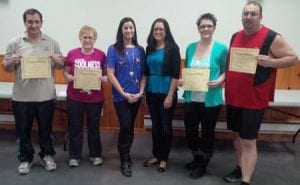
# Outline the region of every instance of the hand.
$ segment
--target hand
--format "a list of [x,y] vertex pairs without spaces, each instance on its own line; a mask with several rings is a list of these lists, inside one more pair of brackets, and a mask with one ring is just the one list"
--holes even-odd
[[268,57],[270,56],[264,55],[258,55],[256,58],[257,61],[259,65],[263,66],[264,67],[272,67],[272,58]]
[[107,82],[108,79],[107,76],[101,76],[100,78],[101,82]]
[[142,94],[140,93],[136,94],[135,95],[134,93],[133,98],[136,99],[137,102],[142,96]]
[[63,57],[63,56],[57,54],[53,54],[49,56],[51,60],[52,63],[59,66],[63,66],[64,65],[63,60],[64,62]]
[[183,79],[179,79],[177,83],[177,86],[182,87],[184,82],[184,80]]
[[125,97],[128,103],[134,103],[138,100],[133,96],[135,95],[128,93],[125,92],[123,96],[124,97]]
[[12,65],[20,63],[21,61],[22,56],[19,54],[14,54],[9,58],[7,60],[9,65],[10,64]]
[[164,101],[164,108],[167,109],[171,107],[171,105],[172,107],[173,97],[168,95],[168,97],[167,95]]
[[71,82],[75,80],[75,77],[73,75],[69,74],[65,74],[65,79],[69,82]]
[[213,88],[215,88],[219,86],[220,84],[221,83],[217,80],[213,80],[215,81],[211,81],[207,82],[208,87]]

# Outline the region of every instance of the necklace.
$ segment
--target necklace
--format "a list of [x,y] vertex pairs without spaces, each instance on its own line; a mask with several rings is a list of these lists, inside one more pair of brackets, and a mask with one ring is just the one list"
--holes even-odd
[[129,53],[129,51],[126,52],[126,56],[128,60],[129,64],[129,76],[131,77],[135,76],[133,75],[135,74],[133,69],[135,61],[135,48],[133,48],[132,54],[130,58]]

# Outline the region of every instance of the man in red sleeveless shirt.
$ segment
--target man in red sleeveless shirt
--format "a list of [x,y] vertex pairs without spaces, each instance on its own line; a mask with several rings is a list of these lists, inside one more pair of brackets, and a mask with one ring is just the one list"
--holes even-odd
[[[236,182],[241,181],[241,185],[245,185],[249,184],[257,161],[257,149],[256,145],[258,133],[263,117],[264,112],[268,105],[269,101],[273,101],[276,75],[276,69],[291,66],[298,62],[298,57],[288,43],[284,40],[282,36],[261,24],[262,16],[262,8],[260,4],[254,1],[246,3],[242,13],[242,23],[244,29],[236,33],[232,36],[230,48],[252,48],[259,49],[259,54],[256,58],[258,64],[256,70],[255,74],[251,74],[233,71],[227,69],[226,74],[225,93],[228,129],[234,131],[234,143],[236,158],[236,167],[233,172],[224,177],[224,180],[228,182]],[[230,62],[230,52],[228,58],[228,67]]]

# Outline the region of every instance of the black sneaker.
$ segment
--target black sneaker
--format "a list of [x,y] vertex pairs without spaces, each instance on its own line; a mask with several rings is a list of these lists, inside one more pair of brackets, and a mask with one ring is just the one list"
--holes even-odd
[[239,166],[236,166],[236,167],[231,173],[227,175],[223,178],[226,182],[231,183],[235,183],[241,181],[242,176],[241,169]]
[[198,179],[202,177],[206,172],[206,168],[205,168],[201,166],[196,166],[198,167],[195,167],[189,175],[190,178],[193,179]]
[[184,165],[184,167],[188,170],[194,170],[195,169],[197,164],[196,165],[196,160],[193,160],[189,162]]

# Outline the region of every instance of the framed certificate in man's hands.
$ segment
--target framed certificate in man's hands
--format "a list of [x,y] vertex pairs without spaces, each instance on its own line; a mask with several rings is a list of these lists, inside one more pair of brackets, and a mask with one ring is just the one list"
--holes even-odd
[[256,57],[257,57],[259,53],[259,49],[247,48],[236,48],[232,47],[230,53],[230,58],[229,71],[233,71],[240,72],[244,73],[255,74],[257,65],[257,62]]
[[21,73],[22,79],[39,78],[51,78],[51,62],[49,57],[22,57],[21,60]]
[[101,81],[100,79],[102,71],[100,70],[82,69],[75,68],[74,73],[75,80],[74,81],[74,88],[79,89],[100,90],[101,90]]

